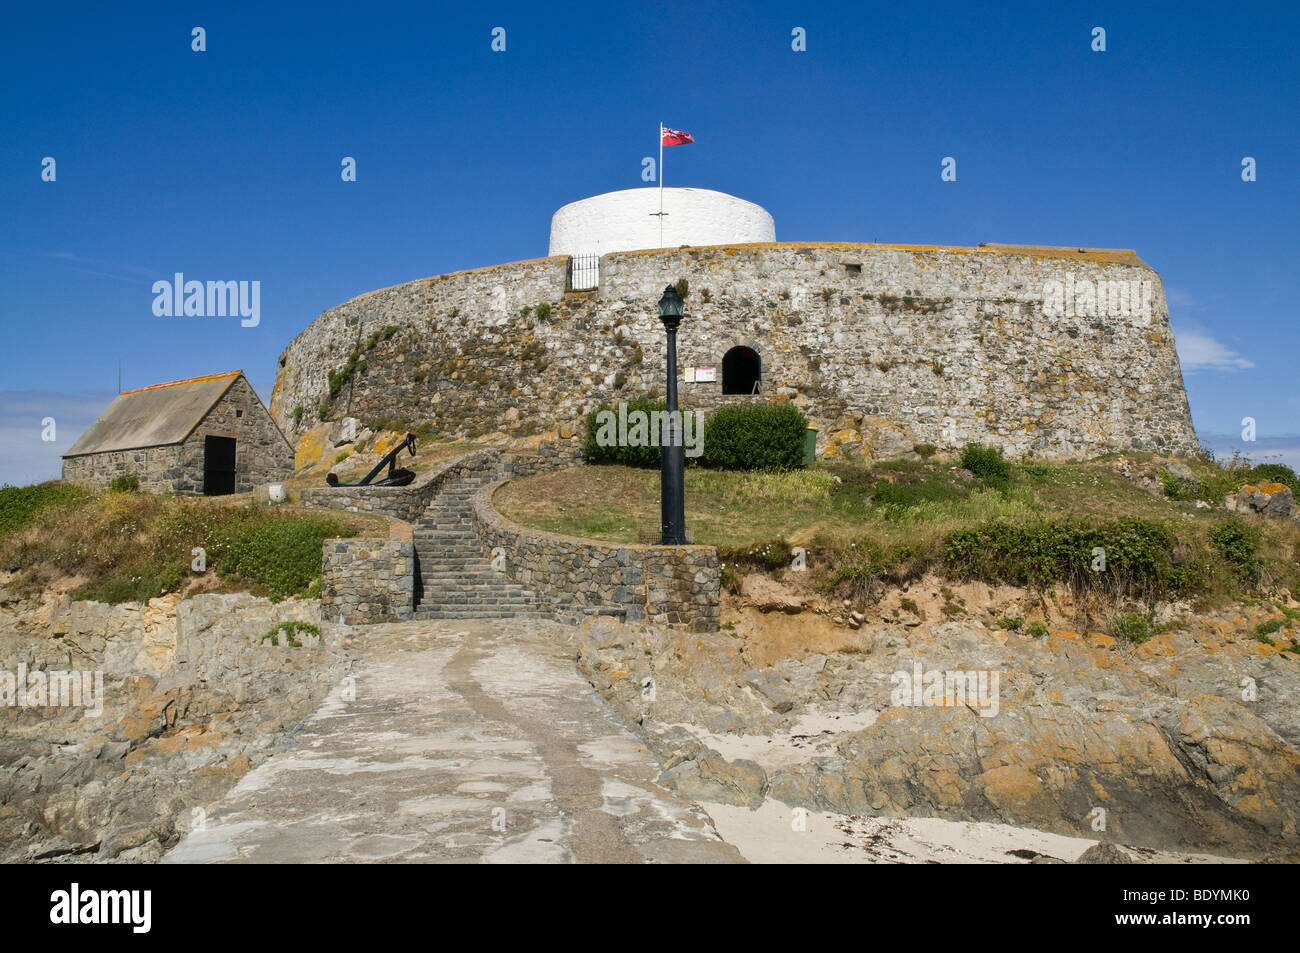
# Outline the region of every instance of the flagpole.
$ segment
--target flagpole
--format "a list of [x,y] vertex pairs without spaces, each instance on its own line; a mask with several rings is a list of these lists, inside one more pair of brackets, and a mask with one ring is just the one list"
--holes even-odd
[[659,163],[657,171],[657,175],[659,182],[659,187],[660,209],[659,213],[660,231],[660,247],[663,247],[663,135],[663,126],[661,121],[659,127]]

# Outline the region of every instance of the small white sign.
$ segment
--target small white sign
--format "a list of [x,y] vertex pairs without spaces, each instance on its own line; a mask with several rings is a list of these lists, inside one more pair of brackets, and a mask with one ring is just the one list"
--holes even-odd
[[695,374],[694,380],[697,382],[716,382],[717,378],[717,366],[700,366],[694,368]]

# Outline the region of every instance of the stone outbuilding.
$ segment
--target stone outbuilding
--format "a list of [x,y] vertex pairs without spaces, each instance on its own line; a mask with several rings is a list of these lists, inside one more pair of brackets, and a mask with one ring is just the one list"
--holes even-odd
[[63,455],[63,481],[98,488],[106,487],[118,476],[135,475],[143,492],[191,495],[221,495],[252,491],[255,487],[287,479],[293,472],[294,451],[241,371],[158,384],[120,393],[90,428]]

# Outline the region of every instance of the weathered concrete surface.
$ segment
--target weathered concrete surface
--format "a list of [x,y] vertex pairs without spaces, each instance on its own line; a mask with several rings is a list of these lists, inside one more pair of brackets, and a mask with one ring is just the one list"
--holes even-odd
[[741,862],[739,853],[720,839],[706,813],[656,783],[660,765],[575,670],[570,628],[546,621],[478,620],[395,623],[361,629],[352,644],[356,666],[284,748],[252,771],[164,858],[164,862]]

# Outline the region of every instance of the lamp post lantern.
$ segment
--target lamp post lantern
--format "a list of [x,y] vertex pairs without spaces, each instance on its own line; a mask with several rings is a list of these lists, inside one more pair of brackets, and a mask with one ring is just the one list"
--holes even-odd
[[686,546],[684,511],[684,449],[682,417],[678,411],[677,384],[676,334],[684,313],[684,302],[673,285],[668,285],[658,304],[659,315],[667,333],[667,433],[661,435],[661,545]]

